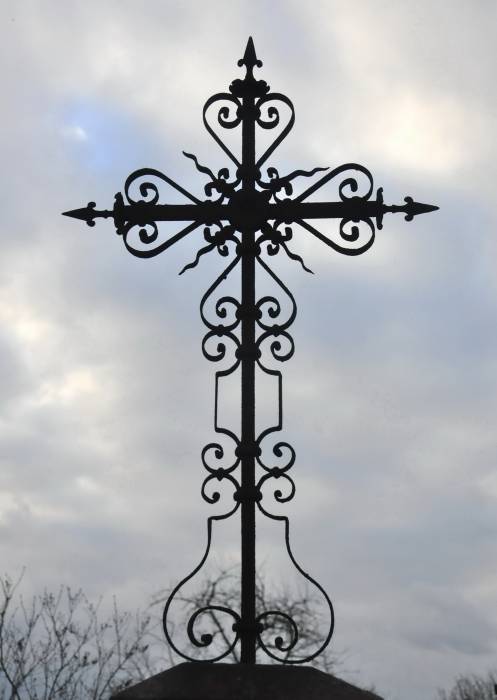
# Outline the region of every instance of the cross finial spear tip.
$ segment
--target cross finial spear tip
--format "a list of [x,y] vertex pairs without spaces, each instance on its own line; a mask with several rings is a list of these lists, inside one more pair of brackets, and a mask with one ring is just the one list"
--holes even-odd
[[89,211],[89,207],[81,208],[62,212],[62,215],[77,219],[83,220],[87,220]]
[[407,201],[409,211],[413,216],[424,213],[429,213],[440,209],[438,206],[412,201],[412,198],[406,198],[406,203]]
[[252,70],[255,67],[262,67],[262,62],[257,57],[253,40],[254,39],[250,36],[248,40],[243,58],[238,61],[239,66],[245,65],[248,71]]
[[95,202],[89,202],[87,207],[62,212],[62,215],[85,221],[90,227],[95,225],[94,219],[98,217],[106,218],[114,215],[112,211],[96,211],[96,206]]
[[435,205],[431,205],[425,204],[424,206],[425,208],[423,213],[427,213],[439,210],[439,207]]

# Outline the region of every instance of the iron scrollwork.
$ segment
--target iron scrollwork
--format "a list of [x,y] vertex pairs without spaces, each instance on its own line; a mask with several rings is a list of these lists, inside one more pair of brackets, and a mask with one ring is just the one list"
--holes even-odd
[[[215,649],[208,660],[217,661],[231,654],[240,642],[242,662],[255,664],[257,648],[276,660],[291,664],[309,662],[329,644],[334,628],[334,608],[325,590],[298,564],[290,545],[289,517],[274,512],[268,502],[283,506],[294,498],[296,488],[291,472],[296,460],[294,448],[284,439],[265,449],[271,437],[282,430],[282,372],[274,367],[292,357],[296,348],[289,330],[296,317],[297,305],[291,292],[267,262],[282,251],[309,273],[304,260],[291,249],[295,226],[299,226],[337,252],[353,257],[369,250],[386,213],[404,212],[406,220],[438,208],[406,197],[403,205],[385,205],[382,187],[377,190],[375,200],[372,174],[363,166],[352,163],[333,168],[317,167],[308,171],[299,169],[281,176],[275,166],[263,167],[294,126],[295,114],[292,102],[283,94],[270,92],[269,84],[254,77],[254,69],[262,66],[250,37],[239,66],[245,68],[245,76],[234,80],[227,91],[208,98],[203,110],[203,125],[231,162],[231,168],[221,168],[217,174],[201,163],[193,153],[183,153],[207,179],[204,200],[194,195],[163,173],[151,168],[136,170],[126,179],[123,193],[116,193],[113,210],[97,210],[95,202],[64,214],[82,220],[93,227],[97,218],[111,218],[128,251],[139,258],[154,257],[201,227],[204,242],[179,274],[196,267],[204,255],[214,251],[231,261],[203,295],[199,312],[207,330],[201,343],[204,358],[223,366],[215,372],[214,431],[220,438],[204,446],[200,458],[207,473],[201,485],[201,498],[220,512],[207,518],[207,543],[201,561],[171,592],[163,613],[164,632],[170,645],[181,657],[195,661],[194,657],[174,642],[169,625],[171,606],[181,589],[199,573],[210,555],[214,524],[240,513],[242,524],[241,558],[242,566],[240,611],[214,604],[200,607],[192,613],[186,625],[187,638],[194,649],[212,649],[215,633],[203,632],[201,622],[214,612],[228,620],[232,634],[224,650]],[[322,643],[314,652],[298,657],[299,628],[286,610],[255,610],[255,513],[283,524],[286,552],[298,572],[321,593],[329,614],[329,626]],[[277,422],[256,435],[255,429],[255,369],[277,380]],[[220,424],[218,402],[221,380],[239,372],[241,376],[241,434]],[[257,298],[255,291],[256,271],[267,275],[278,292]],[[221,292],[221,284],[240,269],[241,298]],[[288,638],[267,639],[268,621],[277,617],[288,630]],[[234,154],[222,137],[223,131],[241,131],[241,154]],[[313,201],[311,196],[329,184],[335,187],[339,199],[328,201]],[[256,134],[275,132],[275,136],[259,156],[256,152]],[[161,203],[161,192],[167,187],[183,199],[180,204]],[[337,229],[330,234],[322,232],[314,222],[321,220],[338,221]],[[305,178],[313,178],[319,173],[319,178],[295,196],[293,188]],[[172,234],[161,232],[161,222],[178,223],[180,229]],[[222,508],[221,486],[230,490],[233,500]]]

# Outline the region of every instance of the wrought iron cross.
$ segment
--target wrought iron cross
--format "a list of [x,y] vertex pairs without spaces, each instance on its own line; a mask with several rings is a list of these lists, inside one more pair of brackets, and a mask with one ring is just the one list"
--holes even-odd
[[[298,170],[282,177],[273,166],[263,175],[261,168],[294,126],[294,108],[288,97],[272,92],[265,81],[254,78],[254,69],[261,66],[251,37],[239,65],[245,67],[245,76],[232,82],[228,91],[208,98],[203,111],[204,126],[234,165],[215,174],[192,154],[184,153],[209,180],[205,188],[206,199],[197,198],[166,175],[154,169],[141,169],[131,174],[124,184],[124,194],[116,193],[113,210],[97,210],[94,201],[84,208],[63,212],[94,227],[96,218],[111,218],[129,253],[146,259],[161,253],[202,226],[206,244],[198,250],[195,260],[181,271],[195,267],[202,255],[215,249],[223,256],[229,256],[231,243],[235,252],[228,266],[203,295],[200,307],[201,317],[208,330],[202,344],[203,355],[213,362],[228,361],[228,367],[215,373],[214,431],[232,441],[233,455],[226,465],[225,448],[215,441],[202,449],[202,462],[207,472],[201,488],[203,498],[212,505],[220,502],[220,493],[212,488],[216,481],[229,483],[233,489],[233,504],[223,512],[207,518],[207,548],[198,566],[173,589],[164,609],[164,629],[168,642],[184,658],[194,660],[172,640],[167,619],[171,604],[179,590],[200,571],[210,552],[213,522],[241,513],[241,603],[239,611],[213,604],[196,610],[187,623],[187,634],[193,646],[206,648],[213,644],[214,634],[199,634],[198,622],[210,610],[232,619],[233,638],[223,650],[216,649],[210,660],[217,661],[231,653],[239,641],[241,663],[255,663],[257,647],[286,664],[307,662],[319,654],[331,640],[334,623],[333,605],[324,589],[299,566],[290,547],[288,517],[273,513],[266,501],[272,497],[280,504],[292,500],[296,489],[289,472],[295,461],[295,451],[289,443],[280,441],[272,446],[267,459],[264,440],[282,429],[282,372],[266,366],[264,356],[280,362],[290,359],[295,349],[288,330],[296,316],[296,303],[290,291],[262,257],[264,253],[274,255],[282,250],[305,268],[303,260],[287,247],[293,236],[292,226],[296,224],[336,251],[349,256],[362,254],[373,245],[376,229],[381,229],[385,213],[403,212],[408,222],[417,214],[433,211],[439,207],[419,203],[406,196],[402,205],[385,205],[380,187],[373,199],[373,180],[369,171],[359,164],[347,164],[334,168],[316,168],[309,172]],[[285,610],[256,610],[256,511],[284,524],[287,553],[298,571],[320,591],[329,609],[329,630],[320,647],[303,658],[298,656],[298,627]],[[218,391],[220,379],[239,371],[241,375],[241,430],[239,436],[218,422]],[[278,380],[278,422],[257,434],[255,422],[255,378],[257,369]],[[214,320],[207,318],[206,304],[236,267],[241,267],[241,298],[220,295],[214,303]],[[269,276],[289,303],[289,313],[274,295],[257,298],[255,286],[256,268]],[[241,159],[234,155],[208,120],[215,107],[219,128],[232,130],[241,126]],[[289,639],[276,638],[269,643],[264,633],[269,619],[276,616],[287,625]],[[183,204],[159,203],[158,181],[164,182],[189,201]],[[309,201],[310,196],[332,180],[337,183],[338,201]],[[258,128],[278,134],[260,157],[256,156],[256,133]],[[292,197],[294,179],[314,176],[319,172],[326,172],[297,196]],[[165,221],[187,223],[178,233],[161,238],[158,224]],[[336,235],[324,234],[313,224],[322,219],[338,220]],[[269,495],[266,483],[277,482],[278,488]],[[286,114],[286,124],[282,119],[282,109]],[[131,194],[137,186],[139,195]]]

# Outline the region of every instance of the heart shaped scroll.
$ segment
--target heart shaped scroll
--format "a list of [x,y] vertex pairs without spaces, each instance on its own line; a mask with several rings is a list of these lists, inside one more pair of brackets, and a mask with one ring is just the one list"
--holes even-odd
[[[338,220],[338,226],[330,233],[324,234],[308,222],[300,219],[295,222],[301,226],[327,245],[339,253],[351,256],[361,255],[373,245],[375,238],[375,225],[370,217],[364,215],[364,219],[345,217]],[[349,201],[358,200],[369,201],[373,191],[373,179],[371,174],[365,167],[358,164],[348,163],[340,166],[330,171],[296,198],[296,202],[302,202],[327,184],[332,183],[340,200],[345,203]]]
[[214,95],[205,103],[203,111],[203,122],[206,129],[216,142],[234,163],[239,168],[240,162],[223,141],[218,133],[217,134],[208,120],[207,114],[210,108],[215,104],[221,103],[217,116],[217,123],[224,129],[233,129],[240,125],[242,121],[242,104],[238,98],[229,93],[219,93]]
[[280,124],[281,120],[280,110],[275,103],[283,103],[289,108],[290,112],[288,121],[277,136],[257,161],[257,167],[260,167],[270,156],[292,129],[295,121],[295,112],[292,102],[285,96],[279,93],[270,93],[257,101],[256,106],[259,115],[256,122],[260,127],[266,130],[277,128]]

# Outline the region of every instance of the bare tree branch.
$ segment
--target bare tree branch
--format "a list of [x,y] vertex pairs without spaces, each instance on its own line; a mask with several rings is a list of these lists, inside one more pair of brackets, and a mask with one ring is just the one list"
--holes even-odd
[[102,621],[98,605],[92,605],[81,590],[74,592],[69,588],[60,588],[57,594],[46,592],[33,598],[27,605],[20,595],[16,605],[17,590],[23,575],[14,583],[8,576],[0,577],[0,700],[107,700],[111,693],[157,672],[151,652],[151,644],[157,646],[150,615],[121,613],[115,600],[111,615]]
[[450,690],[439,689],[438,693],[438,700],[494,700],[497,696],[497,673],[490,672],[486,677],[475,675],[462,675],[458,677]]

